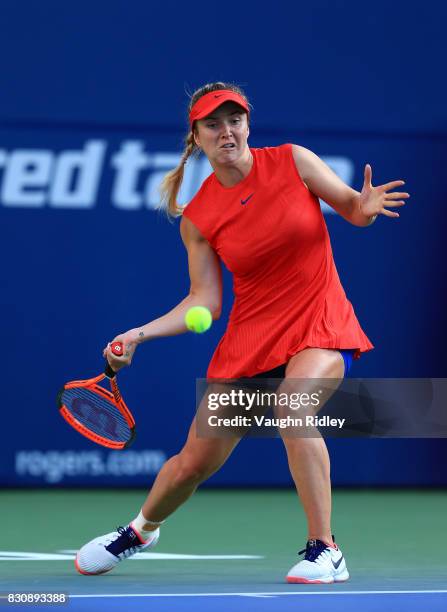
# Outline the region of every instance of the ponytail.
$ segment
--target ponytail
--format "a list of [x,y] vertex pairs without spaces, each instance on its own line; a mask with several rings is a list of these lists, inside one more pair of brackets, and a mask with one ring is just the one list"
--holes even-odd
[[160,186],[161,200],[160,208],[165,209],[169,217],[176,217],[181,215],[182,209],[178,204],[177,200],[184,174],[184,168],[187,161],[192,154],[199,150],[194,140],[193,132],[190,131],[185,140],[185,147],[179,163],[177,167],[166,174]]

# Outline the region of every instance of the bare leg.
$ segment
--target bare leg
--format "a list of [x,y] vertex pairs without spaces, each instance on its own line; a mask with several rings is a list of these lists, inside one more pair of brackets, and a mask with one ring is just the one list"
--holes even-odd
[[[327,543],[332,543],[331,516],[331,498],[330,465],[329,457],[325,442],[322,437],[284,437],[283,440],[287,451],[289,467],[307,518],[308,526],[308,539],[319,539]],[[344,375],[344,365],[342,356],[338,351],[325,349],[305,349],[293,357],[289,362],[286,373],[286,379],[301,378],[327,378],[338,379],[334,384],[334,388],[339,385]]]
[[156,523],[162,521],[171,514],[192,495],[201,482],[207,479],[222,466],[239,441],[239,438],[198,438],[196,431],[196,419],[193,420],[185,446],[180,453],[170,458],[161,469],[147,498],[142,508],[142,514],[149,522],[142,528],[147,531],[157,528]]

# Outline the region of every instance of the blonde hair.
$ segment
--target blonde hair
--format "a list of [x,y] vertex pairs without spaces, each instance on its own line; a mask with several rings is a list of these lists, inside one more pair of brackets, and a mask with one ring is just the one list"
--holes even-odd
[[[177,167],[166,174],[161,184],[160,189],[161,200],[159,208],[166,211],[168,217],[176,217],[181,215],[183,210],[177,201],[178,194],[180,190],[184,175],[184,170],[186,162],[191,156],[200,154],[200,149],[196,144],[194,138],[195,125],[189,131],[185,139],[185,146],[179,163]],[[198,89],[192,94],[188,108],[188,115],[193,105],[203,96],[213,91],[227,89],[235,92],[244,97],[248,104],[247,98],[243,91],[237,86],[231,83],[217,82],[204,85]]]

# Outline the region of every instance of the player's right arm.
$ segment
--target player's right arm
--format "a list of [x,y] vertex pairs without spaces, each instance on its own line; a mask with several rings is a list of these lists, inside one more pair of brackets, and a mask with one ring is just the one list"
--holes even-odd
[[162,316],[138,328],[132,329],[115,337],[113,341],[123,342],[125,348],[124,355],[120,357],[113,356],[108,346],[103,350],[114,370],[129,364],[137,345],[148,340],[159,337],[177,335],[187,331],[184,319],[187,311],[194,306],[204,306],[209,309],[214,319],[220,318],[222,299],[222,283],[220,262],[215,252],[193,223],[187,218],[183,216],[180,226],[181,237],[187,251],[190,282],[189,294],[174,308]]

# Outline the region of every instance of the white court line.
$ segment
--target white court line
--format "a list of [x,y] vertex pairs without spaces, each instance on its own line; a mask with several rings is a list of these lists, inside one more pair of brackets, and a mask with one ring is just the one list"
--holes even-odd
[[[160,553],[155,552],[138,552],[138,554],[129,559],[133,561],[146,560],[240,560],[263,559],[265,558],[263,556],[253,555],[212,555],[188,554]],[[57,552],[72,555],[73,560],[78,551],[70,549],[65,551],[65,549]]]
[[[242,560],[263,559],[264,557],[256,555],[203,555],[181,554],[166,553],[144,552],[140,552],[129,560],[131,561],[154,560],[224,560]],[[62,550],[55,553],[21,552],[13,551],[0,551],[0,561],[61,561],[74,560],[77,550]]]
[[[134,594],[126,593],[121,593],[112,594],[108,593],[102,594],[77,594],[69,595],[70,598],[117,598],[140,597],[217,597],[240,596],[255,597],[284,596],[298,596],[321,595],[331,596],[334,595],[359,595],[392,594],[447,594],[447,590],[372,590],[364,591],[300,591],[288,592],[284,591],[276,592],[234,592],[230,593],[226,592],[220,593],[138,593]],[[326,585],[331,587],[334,585]]]

